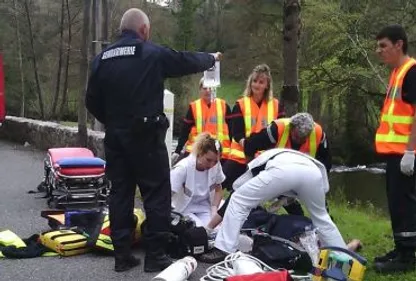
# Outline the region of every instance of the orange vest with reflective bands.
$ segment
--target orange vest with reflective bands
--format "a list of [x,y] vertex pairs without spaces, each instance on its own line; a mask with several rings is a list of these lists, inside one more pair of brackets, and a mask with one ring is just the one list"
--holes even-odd
[[376,151],[381,154],[403,154],[409,141],[413,119],[415,112],[414,106],[403,101],[402,96],[402,89],[403,79],[410,68],[416,64],[416,60],[410,57],[402,66],[394,69],[391,75],[384,104],[381,112],[380,123],[375,139]]
[[[322,138],[323,132],[322,127],[318,124],[316,122],[314,128],[309,136],[306,140],[300,147],[299,151],[309,155],[314,158],[316,157],[316,153]],[[273,121],[277,124],[278,132],[278,136],[276,146],[278,148],[292,148],[291,144],[290,135],[290,118],[282,118]]]
[[[256,133],[260,131],[264,128],[275,119],[277,119],[278,113],[279,104],[278,100],[274,98],[268,101],[263,101],[260,107],[257,104],[251,97],[243,97],[237,101],[241,109],[242,114],[244,119],[245,129],[245,138],[248,138],[252,133]],[[231,143],[231,150],[229,159],[237,162],[242,164],[246,164],[246,160],[243,147],[237,142],[233,139]]]
[[220,98],[216,98],[211,104],[210,107],[201,99],[196,100],[190,104],[194,118],[195,124],[192,128],[185,146],[186,152],[191,152],[195,139],[200,133],[204,132],[208,132],[213,137],[217,139],[221,142],[222,148],[222,159],[228,159],[231,144],[229,136],[229,129],[227,124],[225,120],[226,110],[226,102]]

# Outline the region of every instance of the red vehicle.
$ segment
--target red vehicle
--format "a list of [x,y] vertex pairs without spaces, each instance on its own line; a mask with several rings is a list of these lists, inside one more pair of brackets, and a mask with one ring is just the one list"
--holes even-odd
[[3,121],[4,122],[6,113],[5,106],[6,108],[5,101],[5,95],[4,74],[3,61],[3,57],[1,53],[0,54],[0,125]]

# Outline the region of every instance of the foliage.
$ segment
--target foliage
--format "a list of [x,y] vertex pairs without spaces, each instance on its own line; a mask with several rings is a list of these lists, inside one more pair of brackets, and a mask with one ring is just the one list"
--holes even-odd
[[[407,29],[409,40],[410,54],[414,53],[416,42],[416,2],[411,0],[301,0],[301,37],[299,53],[300,109],[311,112],[317,121],[322,123],[329,138],[335,159],[350,164],[363,163],[375,161],[373,147],[374,133],[378,123],[379,108],[383,100],[388,69],[380,64],[374,53],[376,33],[386,24],[400,23]],[[181,50],[196,50],[214,52],[219,50],[224,52],[224,60],[221,64],[222,87],[218,89],[218,95],[224,97],[232,105],[241,92],[247,77],[256,64],[268,63],[272,69],[275,95],[280,92],[283,78],[282,42],[283,20],[283,1],[261,0],[165,0],[168,6],[159,6],[152,1],[138,0],[109,1],[110,20],[109,25],[109,42],[117,38],[119,21],[123,12],[131,6],[142,7],[149,15],[152,25],[152,41]],[[51,0],[0,0],[0,48],[5,58],[7,107],[9,114],[19,115],[25,98],[25,117],[39,118],[40,112],[31,45],[27,16],[24,4],[28,4],[33,30],[33,47],[39,70],[40,89],[44,100],[46,117],[50,117],[56,89],[59,89],[58,104],[62,103],[64,87],[57,87],[58,80],[62,85],[65,79],[57,80],[60,36],[61,1]],[[63,18],[63,58],[69,53],[67,101],[61,117],[70,121],[77,121],[78,94],[84,87],[80,81],[79,72],[82,23],[82,0],[65,0],[68,4],[69,17]],[[197,93],[196,85],[200,74],[185,79],[168,81],[167,86],[177,94],[176,130],[187,105]],[[19,52],[17,32],[21,38],[23,69],[19,68]],[[70,26],[73,39],[68,47]]]

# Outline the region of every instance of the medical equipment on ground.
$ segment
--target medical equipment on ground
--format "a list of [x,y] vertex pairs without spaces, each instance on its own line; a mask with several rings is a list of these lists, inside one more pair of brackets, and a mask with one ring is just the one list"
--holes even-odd
[[364,280],[364,276],[366,268],[367,260],[358,254],[342,248],[336,247],[323,247],[320,252],[319,261],[317,267],[314,269],[313,276],[314,274],[313,281],[347,281],[360,281]]
[[194,272],[197,267],[197,262],[194,257],[188,256],[177,261],[164,270],[151,280],[154,281],[186,281],[189,276]]
[[[265,263],[258,259],[248,254],[245,254],[241,252],[237,252],[228,255],[223,261],[216,264],[210,267],[206,271],[206,275],[200,278],[200,281],[223,281],[225,278],[238,275],[257,273],[265,272],[270,271],[278,271],[281,269],[275,269],[269,266]],[[291,275],[293,280],[311,280],[309,275]]]

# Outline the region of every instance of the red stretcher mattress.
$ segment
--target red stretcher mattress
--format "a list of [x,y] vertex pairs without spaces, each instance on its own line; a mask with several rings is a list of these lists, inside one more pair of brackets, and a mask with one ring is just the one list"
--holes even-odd
[[53,148],[48,150],[49,155],[54,169],[58,171],[61,175],[74,177],[79,176],[99,176],[105,174],[105,165],[102,164],[97,166],[82,166],[78,167],[74,166],[69,166],[61,167],[59,164],[60,161],[65,160],[69,158],[79,158],[85,160],[85,158],[89,158],[96,159],[92,151],[86,148],[80,147],[69,147],[67,148]]

